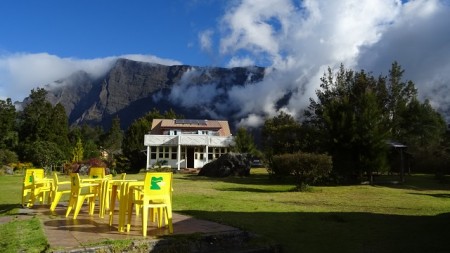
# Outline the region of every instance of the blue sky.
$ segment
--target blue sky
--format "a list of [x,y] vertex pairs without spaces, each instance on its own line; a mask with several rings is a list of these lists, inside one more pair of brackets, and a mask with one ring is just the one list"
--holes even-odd
[[[0,99],[11,98],[15,101],[20,101],[30,94],[31,89],[44,86],[80,70],[98,77],[107,72],[117,58],[122,57],[134,60],[170,65],[179,64],[228,67],[257,65],[267,67],[266,79],[256,85],[232,88],[227,95],[233,104],[241,108],[242,124],[260,125],[264,116],[277,114],[276,102],[288,92],[294,92],[283,111],[297,115],[309,104],[309,98],[314,97],[322,76],[328,67],[335,69],[342,63],[348,68],[386,75],[393,61],[398,61],[405,71],[405,79],[415,81],[421,99],[429,99],[434,107],[450,111],[450,46],[450,4],[448,0],[342,0],[338,1],[318,0],[134,0],[57,0],[5,0],[0,2]],[[184,91],[192,95],[179,98],[202,102],[204,98],[201,92]],[[249,99],[250,94],[258,100]]]
[[221,64],[202,51],[199,42],[198,37],[201,32],[215,27],[227,1],[214,0],[200,1],[172,0],[154,0],[150,1],[140,0],[127,1],[87,0],[65,1],[50,0],[38,1],[7,0],[1,2],[0,31],[1,31],[0,50],[4,53],[40,53],[44,52],[61,57],[72,57],[82,59],[88,59],[118,55],[133,54],[147,54],[177,60],[187,64],[202,65]]

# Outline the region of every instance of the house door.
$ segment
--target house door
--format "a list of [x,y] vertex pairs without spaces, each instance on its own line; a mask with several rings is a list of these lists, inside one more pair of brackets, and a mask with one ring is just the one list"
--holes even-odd
[[186,162],[187,168],[194,168],[194,158],[195,148],[193,147],[187,147]]

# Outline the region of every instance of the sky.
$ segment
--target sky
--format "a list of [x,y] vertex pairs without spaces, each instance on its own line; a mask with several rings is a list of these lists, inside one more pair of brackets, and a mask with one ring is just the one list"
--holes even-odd
[[[257,65],[267,67],[266,78],[257,85],[235,88],[227,92],[231,102],[240,109],[241,125],[254,126],[260,124],[265,116],[277,114],[276,102],[288,92],[295,91],[287,106],[280,109],[297,116],[309,103],[309,98],[314,97],[322,76],[328,67],[335,69],[342,63],[346,68],[357,70],[363,69],[376,75],[387,75],[393,61],[397,61],[405,71],[404,78],[415,83],[421,99],[428,99],[435,108],[450,109],[450,16],[450,0],[343,0],[337,1],[315,0],[231,0],[83,0],[71,1],[49,0],[36,1],[28,0],[2,0],[0,4],[0,99],[10,98],[14,101],[20,101],[30,94],[31,89],[40,87],[67,76],[76,71],[83,70],[94,76],[99,76],[106,72],[118,57],[170,65],[184,64],[196,66],[208,66],[229,67]],[[198,96],[198,102],[205,96],[204,92],[191,92],[190,102]]]

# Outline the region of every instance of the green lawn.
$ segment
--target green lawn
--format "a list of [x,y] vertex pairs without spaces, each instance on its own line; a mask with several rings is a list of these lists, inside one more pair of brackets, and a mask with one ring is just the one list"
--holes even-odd
[[[293,192],[294,185],[278,183],[270,181],[264,169],[255,169],[250,178],[239,178],[213,179],[183,174],[175,174],[173,199],[174,211],[238,227],[272,239],[281,244],[286,252],[450,252],[450,245],[448,241],[450,234],[450,185],[438,183],[432,175],[414,175],[406,177],[406,183],[399,185],[382,184],[373,186],[365,185],[329,187],[314,187],[309,192]],[[17,206],[20,201],[21,176],[0,176],[0,184],[3,190],[0,196],[0,215],[10,215],[12,208]],[[127,175],[128,178],[139,178],[141,175]]]

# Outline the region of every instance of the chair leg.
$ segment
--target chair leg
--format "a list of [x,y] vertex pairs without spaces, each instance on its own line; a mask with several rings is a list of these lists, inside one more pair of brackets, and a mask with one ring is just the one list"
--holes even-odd
[[70,200],[69,201],[68,207],[66,212],[66,216],[67,218],[73,208],[76,200],[76,198],[71,196]]
[[54,195],[53,200],[51,204],[50,211],[54,211],[62,196],[62,193],[60,192],[56,192]]
[[94,214],[95,206],[95,195],[94,197],[90,197],[89,200],[89,214],[92,215]]
[[169,233],[173,233],[173,229],[172,216],[172,208],[170,204],[168,205],[164,208],[166,211],[167,222],[169,227]]
[[144,205],[143,204],[142,213],[142,226],[143,236],[146,237],[147,235],[147,230],[148,214],[148,210],[149,208]]
[[131,222],[133,210],[133,203],[129,202],[131,203],[128,205],[127,223],[127,226],[126,231],[129,232],[131,227]]
[[76,219],[80,211],[82,206],[85,199],[85,196],[79,196],[76,201],[76,205],[74,213],[73,219]]

